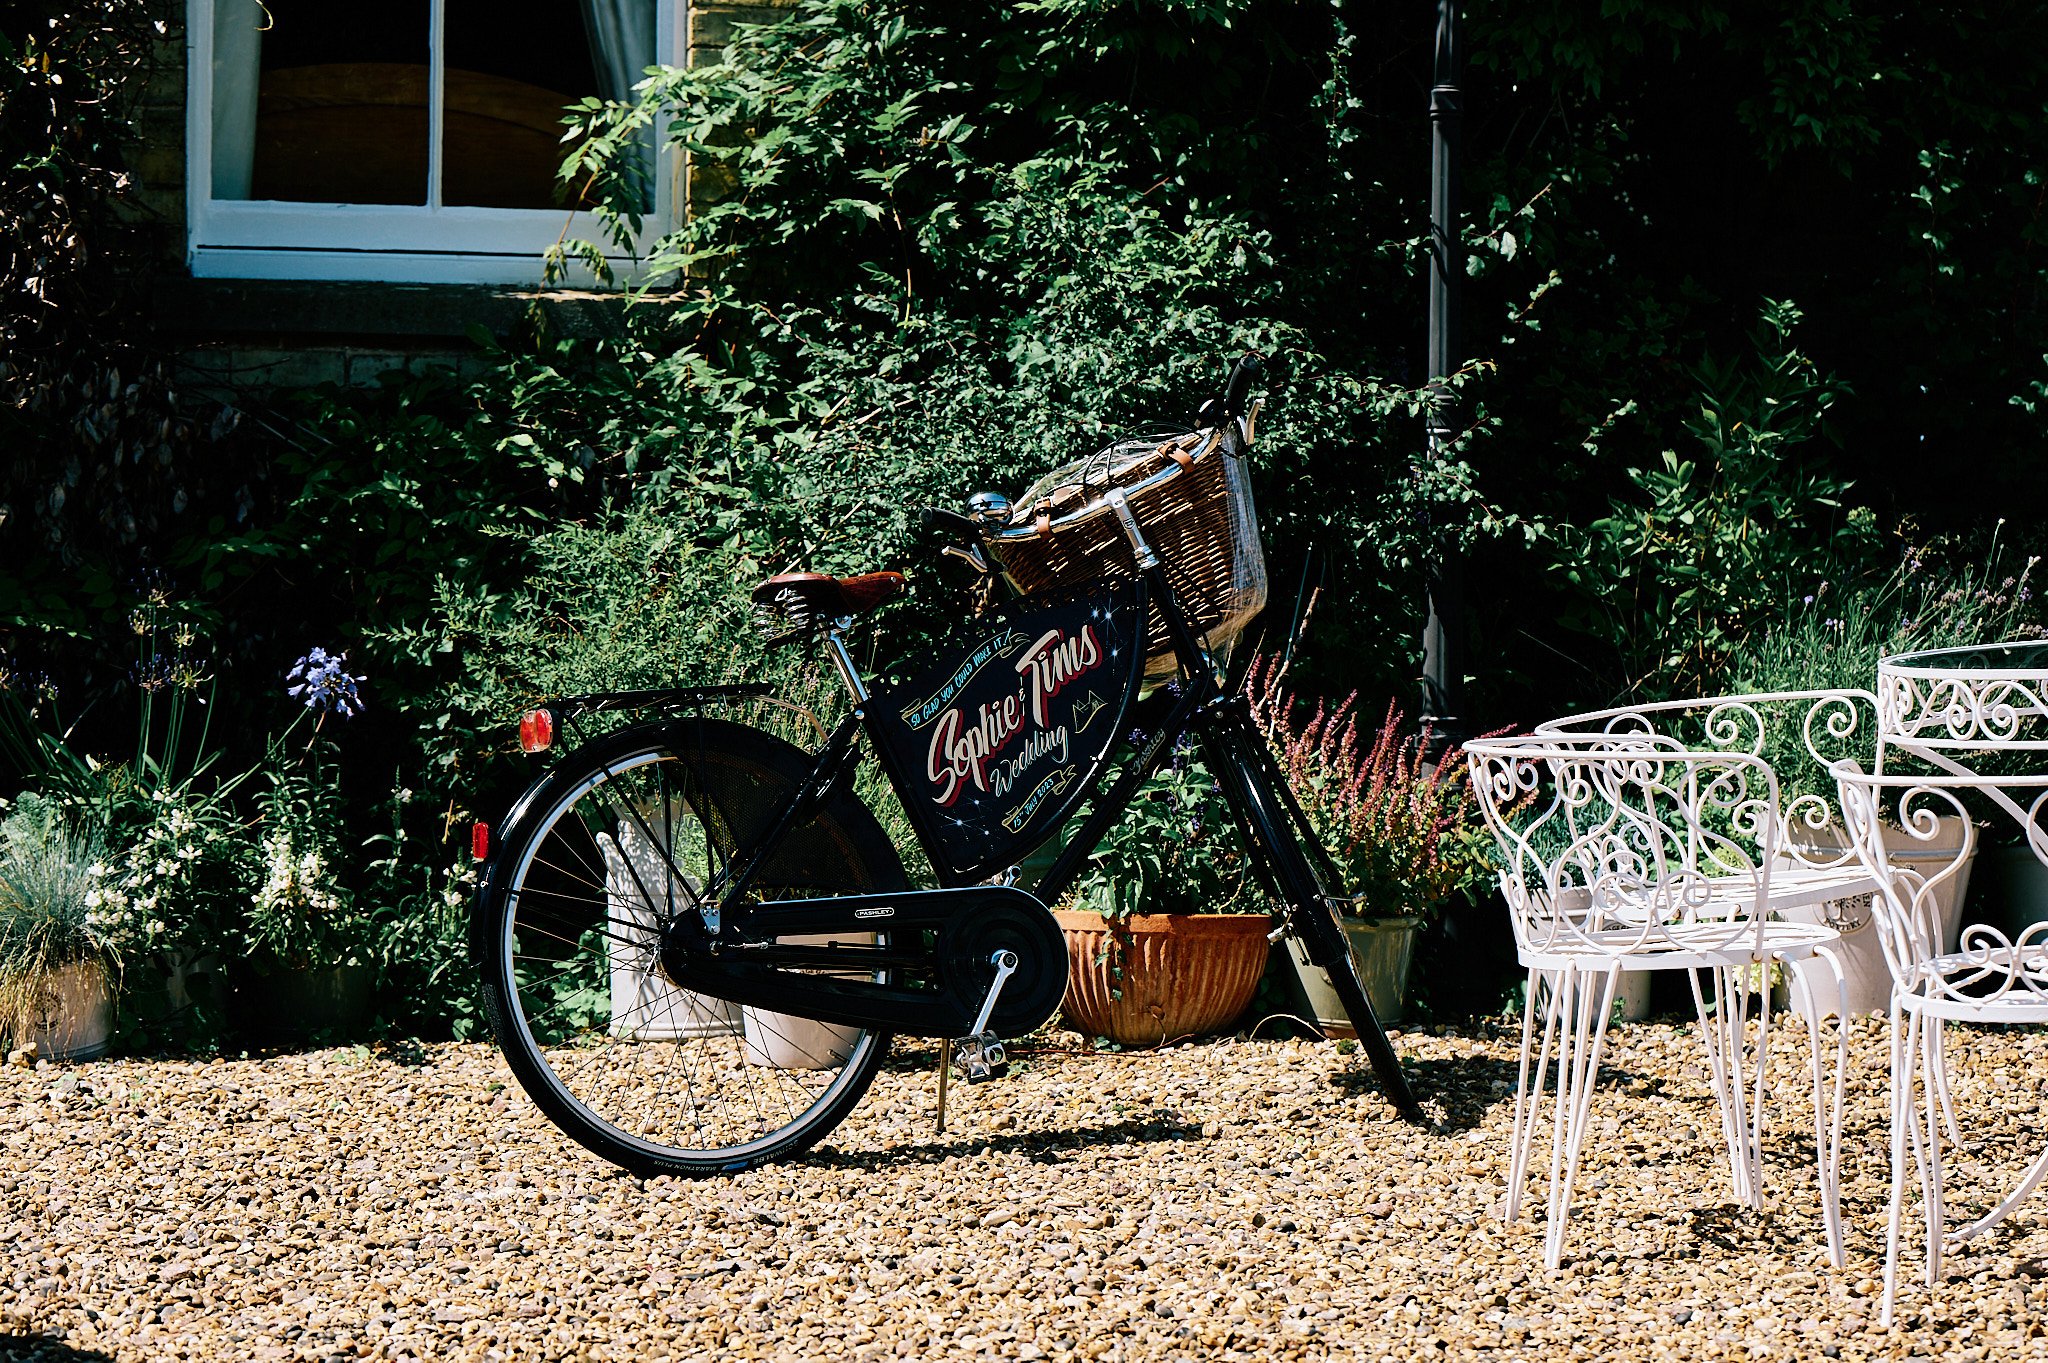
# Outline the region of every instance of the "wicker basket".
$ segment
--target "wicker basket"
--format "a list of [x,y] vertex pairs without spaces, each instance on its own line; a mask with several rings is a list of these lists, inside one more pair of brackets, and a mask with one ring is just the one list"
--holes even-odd
[[[1020,592],[1032,593],[1098,578],[1127,579],[1136,574],[1133,550],[1104,494],[1121,487],[1147,541],[1162,559],[1184,611],[1212,651],[1224,648],[1266,604],[1268,582],[1237,421],[1222,426],[1168,437],[1124,441],[1039,479],[1015,504],[1010,526],[994,537],[993,548],[1006,574]],[[1146,675],[1164,677],[1178,668],[1163,621],[1155,607],[1148,623]]]

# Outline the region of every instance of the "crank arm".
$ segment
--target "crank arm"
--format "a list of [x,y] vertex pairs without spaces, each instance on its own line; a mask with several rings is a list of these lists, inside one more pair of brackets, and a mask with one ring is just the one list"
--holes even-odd
[[996,974],[983,1001],[979,1012],[970,1030],[971,1035],[978,1036],[984,1033],[1002,989],[1019,965],[1019,960],[1014,952],[1004,949],[994,953],[989,960],[996,970]]
[[989,958],[996,971],[969,1034],[952,1042],[954,1058],[969,1083],[979,1083],[1003,1077],[1007,1072],[1007,1054],[1002,1040],[985,1030],[1004,986],[1020,965],[1017,954],[1007,949],[999,949]]

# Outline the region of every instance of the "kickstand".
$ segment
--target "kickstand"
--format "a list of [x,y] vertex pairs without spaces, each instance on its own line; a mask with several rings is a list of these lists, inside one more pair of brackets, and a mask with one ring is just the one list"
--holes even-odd
[[946,1117],[950,1072],[952,1065],[949,1042],[942,1038],[937,1048],[939,1059],[936,1134],[943,1135],[946,1129]]

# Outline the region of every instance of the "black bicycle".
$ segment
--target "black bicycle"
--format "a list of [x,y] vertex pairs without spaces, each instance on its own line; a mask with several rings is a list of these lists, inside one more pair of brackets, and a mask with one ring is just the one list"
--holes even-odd
[[[599,1156],[635,1172],[697,1175],[740,1170],[805,1151],[843,1120],[867,1091],[895,1033],[946,1039],[951,1061],[972,1080],[1002,1073],[1003,1041],[1042,1026],[1061,1004],[1068,953],[1051,911],[1146,780],[1188,735],[1198,743],[1275,902],[1276,935],[1297,933],[1343,999],[1386,1097],[1411,1121],[1424,1119],[1369,1005],[1337,916],[1343,886],[1221,664],[1230,593],[1204,590],[1183,565],[1216,554],[1219,532],[1258,543],[1241,465],[1258,409],[1246,403],[1258,360],[1245,356],[1191,432],[1127,443],[1042,483],[1018,503],[978,493],[967,515],[927,513],[991,588],[975,620],[910,676],[863,678],[845,642],[857,619],[902,593],[901,574],[776,576],[753,594],[778,640],[818,640],[852,701],[846,719],[804,745],[732,715],[774,699],[765,685],[628,692],[557,699],[522,719],[522,746],[545,751],[602,715],[628,714],[624,726],[576,744],[520,796],[504,820],[475,902],[471,940],[494,1033],[522,1087],[553,1121]],[[1019,869],[1103,786],[1147,681],[1173,678],[1143,702],[1159,719],[1035,885]],[[870,754],[900,801],[937,887],[913,889],[901,853],[858,790]]]

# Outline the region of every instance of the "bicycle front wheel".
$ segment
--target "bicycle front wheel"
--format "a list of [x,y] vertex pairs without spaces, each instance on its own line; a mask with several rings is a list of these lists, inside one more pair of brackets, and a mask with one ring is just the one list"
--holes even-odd
[[[472,933],[487,1013],[510,1068],[534,1103],[569,1135],[605,1159],[640,1174],[702,1175],[743,1169],[800,1153],[842,1121],[865,1093],[887,1050],[889,1034],[827,1024],[678,989],[666,979],[657,960],[661,927],[677,914],[700,912],[702,893],[764,836],[796,794],[811,765],[803,750],[764,732],[721,719],[691,718],[631,727],[573,751],[520,801],[478,894]],[[901,862],[872,814],[845,795],[781,840],[754,882],[755,897],[769,900],[906,889]]]
[[1337,873],[1259,735],[1247,728],[1217,732],[1224,770],[1233,772],[1242,794],[1238,797],[1251,834],[1263,848],[1282,898],[1296,905],[1292,926],[1307,944],[1309,956],[1322,966],[1390,1103],[1407,1121],[1430,1125],[1372,1008],[1359,965],[1336,911]]

